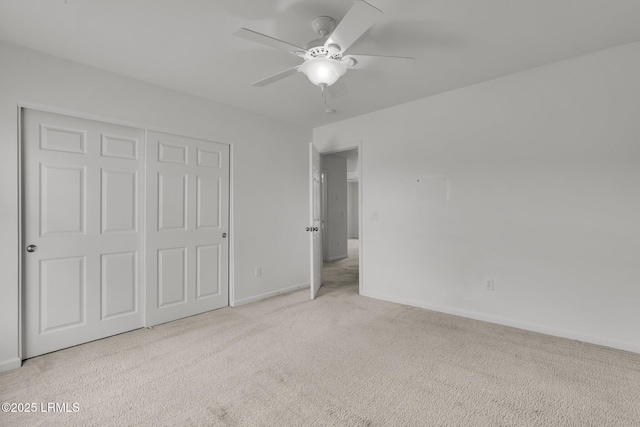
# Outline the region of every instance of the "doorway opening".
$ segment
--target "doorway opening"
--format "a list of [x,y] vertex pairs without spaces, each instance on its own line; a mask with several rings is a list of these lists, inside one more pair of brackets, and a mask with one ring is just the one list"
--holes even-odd
[[328,294],[336,292],[360,293],[360,196],[360,173],[359,148],[353,148],[346,150],[321,154],[322,173],[321,178],[321,226],[323,253],[323,265],[322,284],[323,292]]

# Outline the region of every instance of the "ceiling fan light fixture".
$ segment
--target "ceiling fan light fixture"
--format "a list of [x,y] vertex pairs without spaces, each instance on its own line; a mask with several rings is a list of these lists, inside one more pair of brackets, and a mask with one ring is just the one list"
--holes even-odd
[[313,84],[322,87],[323,85],[330,86],[336,82],[347,71],[347,65],[339,61],[327,58],[310,58],[301,65],[300,69],[309,79]]

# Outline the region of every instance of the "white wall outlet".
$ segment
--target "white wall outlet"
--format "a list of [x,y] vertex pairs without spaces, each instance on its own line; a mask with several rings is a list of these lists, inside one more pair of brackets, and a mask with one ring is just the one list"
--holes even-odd
[[486,279],[485,282],[485,289],[489,291],[493,291],[494,289],[494,280],[492,279]]
[[256,268],[255,266],[255,276],[257,277],[261,276],[262,272],[261,266],[257,266]]
[[373,210],[371,213],[371,220],[374,221],[379,221],[379,211],[377,210]]

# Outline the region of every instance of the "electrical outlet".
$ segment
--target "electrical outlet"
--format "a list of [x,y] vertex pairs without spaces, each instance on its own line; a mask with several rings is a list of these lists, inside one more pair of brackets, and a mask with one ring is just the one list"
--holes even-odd
[[375,210],[371,212],[371,220],[374,221],[379,221],[379,211],[377,210]]
[[486,279],[485,282],[485,289],[489,291],[493,291],[494,289],[494,280],[492,279]]
[[255,266],[255,276],[257,277],[261,276],[262,273],[261,266],[257,266],[256,268]]

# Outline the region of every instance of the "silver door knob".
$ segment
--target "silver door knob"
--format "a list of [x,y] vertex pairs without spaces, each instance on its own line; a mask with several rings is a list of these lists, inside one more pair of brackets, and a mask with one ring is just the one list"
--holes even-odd
[[27,252],[36,252],[37,250],[37,246],[35,245],[29,245],[28,247],[27,245],[27,249],[26,247]]
[[222,237],[225,238],[227,237],[227,233],[222,233]]

